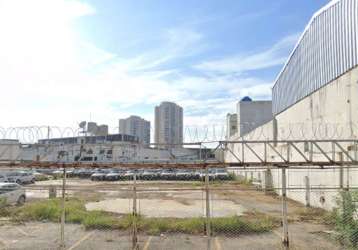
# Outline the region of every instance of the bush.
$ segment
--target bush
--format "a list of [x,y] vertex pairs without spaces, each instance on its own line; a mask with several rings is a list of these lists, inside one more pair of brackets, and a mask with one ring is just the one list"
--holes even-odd
[[356,203],[358,196],[358,192],[356,191],[348,192],[350,191],[341,191],[339,199],[338,197],[337,202],[338,208],[334,212],[335,224],[335,228],[340,234],[340,239],[339,237],[340,242],[348,247],[358,248],[358,233],[357,210],[358,207]]
[[52,179],[52,177],[47,175],[41,175],[43,174],[39,175],[36,175],[35,178],[36,181],[46,181]]

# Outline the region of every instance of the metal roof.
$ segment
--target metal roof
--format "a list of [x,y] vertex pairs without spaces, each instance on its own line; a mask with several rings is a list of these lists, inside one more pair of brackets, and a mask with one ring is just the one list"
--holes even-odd
[[358,0],[333,0],[313,15],[284,66],[278,76],[273,87],[273,111],[274,115],[278,114],[302,99],[356,66],[358,61],[358,41],[357,37],[358,27]]

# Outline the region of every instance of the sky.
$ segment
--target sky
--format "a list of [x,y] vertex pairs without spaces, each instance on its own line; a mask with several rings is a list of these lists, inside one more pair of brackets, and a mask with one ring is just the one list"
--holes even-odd
[[184,108],[184,126],[207,126],[224,123],[226,114],[235,111],[237,101],[248,94],[253,100],[271,99],[271,88],[273,83],[314,12],[326,4],[329,0],[274,0],[208,0],[202,1],[184,0],[83,0],[79,1],[57,0],[0,0],[0,62],[1,106],[0,127],[37,126],[41,125],[76,127],[81,120],[89,120],[114,127],[118,127],[118,119],[135,114],[154,122],[154,107],[163,101],[173,101]]

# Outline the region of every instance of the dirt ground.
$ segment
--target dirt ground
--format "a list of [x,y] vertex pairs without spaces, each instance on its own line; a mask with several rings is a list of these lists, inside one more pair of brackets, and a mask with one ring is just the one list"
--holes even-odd
[[[209,239],[204,236],[198,236],[178,234],[163,235],[157,236],[138,235],[138,239],[139,249],[148,250],[172,249],[179,250],[235,250],[239,249],[256,250],[271,250],[282,249],[280,234],[280,228],[273,232],[255,235],[244,235],[237,237],[225,238],[221,236],[214,236]],[[9,224],[0,226],[0,249],[13,249],[24,250],[31,249],[42,250],[59,249],[60,228],[58,223],[28,223],[20,225],[11,225]],[[94,230],[86,231],[80,225],[66,224],[65,231],[65,249],[70,250],[76,249],[80,250],[95,249],[107,250],[120,249],[127,250],[132,249],[132,239],[129,232],[122,232],[106,230]],[[305,250],[309,249],[316,250],[330,249],[335,250],[341,249],[335,245],[317,232],[323,229],[318,225],[313,226],[304,224],[290,224],[290,233],[291,245],[290,249]],[[314,231],[308,231],[308,229],[314,229]]]
[[[205,212],[205,191],[199,190],[204,185],[199,182],[179,182],[157,181],[155,182],[138,182],[138,209],[141,214],[154,217],[190,217],[203,216]],[[178,249],[234,250],[241,249],[283,249],[281,242],[282,228],[279,227],[268,233],[256,234],[241,234],[234,237],[226,238],[221,235],[214,235],[209,239],[203,235],[189,235],[175,234],[155,236],[139,235],[137,239],[142,250]],[[250,186],[233,183],[224,183],[220,185],[212,185],[210,200],[211,208],[211,216],[216,217],[245,213],[247,211],[256,211],[280,218],[281,214],[281,200],[279,196],[266,195]],[[116,213],[129,213],[132,205],[132,187],[130,182],[94,182],[82,179],[68,179],[66,195],[80,197],[88,200],[87,209],[102,209]],[[0,249],[58,249],[60,236],[60,225],[52,223],[29,223],[18,225],[4,222],[0,227]],[[331,237],[328,232],[332,229],[315,222],[304,222],[296,220],[297,212],[304,208],[302,204],[288,200],[290,249],[342,249]],[[66,249],[70,250],[77,249],[131,249],[132,245],[131,233],[107,230],[101,230],[85,231],[81,225],[66,224],[65,231]],[[28,202],[48,197],[48,186],[55,185],[60,190],[61,180],[40,182],[27,186]]]
[[[156,217],[179,217],[177,218],[204,216],[205,211],[205,193],[203,183],[199,182],[157,181],[139,181],[137,185],[137,193],[139,208],[139,212],[144,215]],[[265,194],[264,192],[258,191],[252,186],[233,184],[228,184],[223,182],[221,186],[216,183],[210,188],[212,189],[210,198],[212,217],[218,217],[236,215],[241,215],[246,211],[256,211],[275,216],[280,216],[282,206],[280,197]],[[130,212],[133,194],[131,182],[127,181],[105,182],[106,181],[96,182],[85,179],[68,179],[66,194],[69,196],[83,197],[91,201],[87,205],[87,209],[92,210],[101,210],[118,213],[126,213]],[[27,186],[27,196],[30,200],[47,198],[49,186],[57,186],[57,197],[61,196],[62,180],[50,180]],[[302,204],[288,199],[288,213],[293,216],[298,210],[303,208]]]

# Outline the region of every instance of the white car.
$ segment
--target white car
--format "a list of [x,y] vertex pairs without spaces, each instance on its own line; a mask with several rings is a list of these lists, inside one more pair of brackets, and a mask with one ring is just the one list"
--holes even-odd
[[18,205],[22,205],[25,203],[26,199],[26,195],[25,190],[23,187],[16,183],[6,183],[2,182],[1,184],[0,182],[0,206],[9,205],[14,205],[14,204]]
[[230,176],[226,169],[216,169],[215,172],[215,179],[222,180],[226,180],[230,179]]

